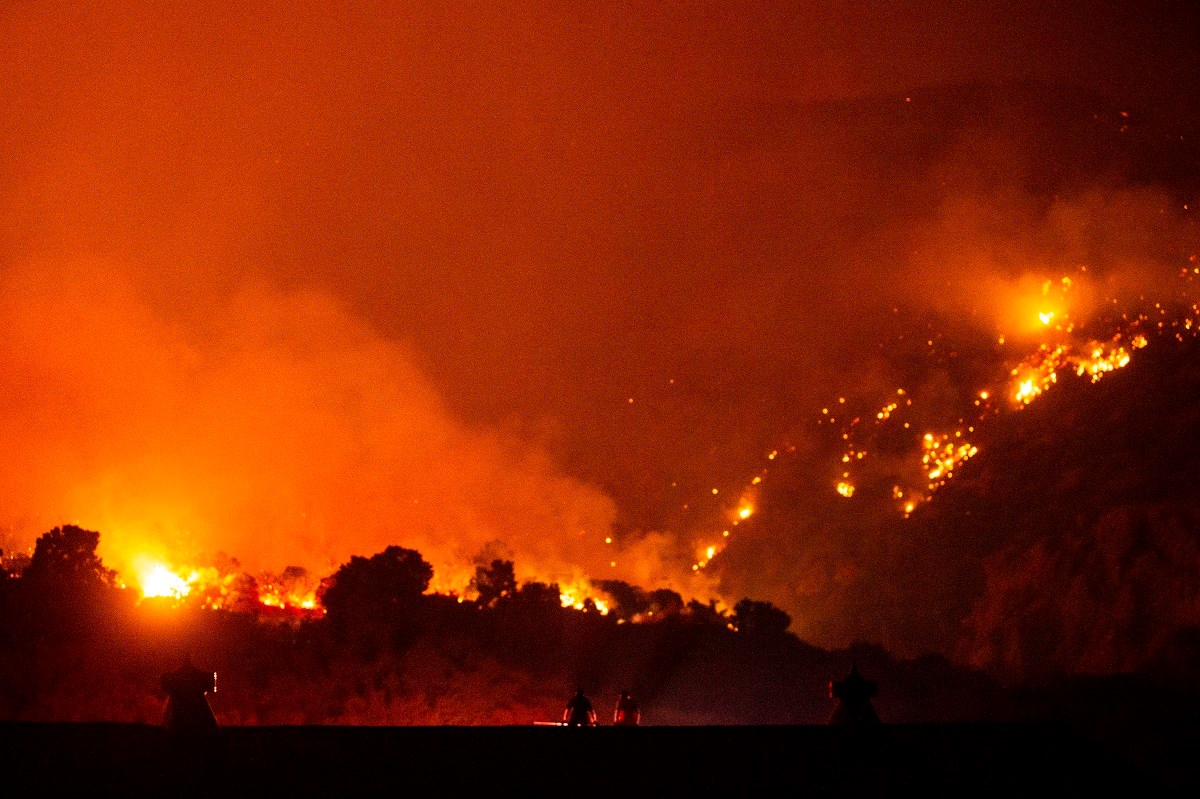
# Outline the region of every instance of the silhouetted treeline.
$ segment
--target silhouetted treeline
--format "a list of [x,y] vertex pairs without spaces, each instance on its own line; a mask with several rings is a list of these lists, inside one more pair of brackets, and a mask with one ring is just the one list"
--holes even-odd
[[1036,712],[1036,700],[1013,706],[1012,695],[983,674],[959,667],[939,656],[900,661],[878,647],[864,644],[833,653],[805,644],[787,632],[788,615],[768,603],[745,599],[727,616],[700,602],[685,603],[677,593],[609,582],[603,588],[614,600],[609,615],[561,607],[558,586],[535,582],[516,585],[512,562],[497,560],[479,568],[473,583],[477,600],[426,593],[433,570],[418,552],[394,545],[370,557],[354,557],[327,580],[321,590],[326,617],[282,619],[249,611],[245,603],[217,611],[160,600],[137,600],[135,592],[121,589],[94,553],[99,534],[65,526],[42,536],[22,577],[0,581],[0,719],[54,721],[108,720],[159,723],[163,707],[160,678],[187,654],[200,668],[218,671],[219,690],[209,698],[221,724],[520,724],[559,719],[565,698],[582,686],[606,720],[620,691],[629,690],[638,698],[646,724],[824,723],[833,711],[827,683],[846,674],[852,661],[881,685],[875,705],[884,722],[995,719]]

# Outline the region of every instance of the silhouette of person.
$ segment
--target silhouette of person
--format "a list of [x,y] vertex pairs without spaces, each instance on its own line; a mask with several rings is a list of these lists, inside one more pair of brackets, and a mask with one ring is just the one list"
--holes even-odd
[[567,726],[596,726],[596,715],[591,702],[584,694],[583,689],[579,688],[576,694],[568,700],[564,711],[563,720]]
[[619,726],[638,726],[640,721],[640,711],[638,705],[629,692],[621,692],[614,711],[614,725]]
[[877,683],[872,680],[865,680],[858,672],[855,662],[849,675],[841,681],[830,681],[830,697],[838,700],[838,704],[830,720],[830,724],[857,728],[877,726],[880,722],[870,700],[877,695]]
[[163,728],[175,738],[202,739],[214,737],[218,731],[218,724],[205,696],[216,689],[216,676],[214,672],[208,672],[197,669],[192,663],[190,656],[186,656],[179,668],[162,676],[162,689],[168,696],[163,721]]

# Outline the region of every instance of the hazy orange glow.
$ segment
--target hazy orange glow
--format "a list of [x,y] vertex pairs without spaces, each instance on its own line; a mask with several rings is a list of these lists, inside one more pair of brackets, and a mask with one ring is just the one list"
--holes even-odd
[[190,592],[191,588],[188,581],[173,572],[164,564],[152,561],[138,559],[135,566],[136,579],[142,595],[147,598],[164,597],[182,598]]

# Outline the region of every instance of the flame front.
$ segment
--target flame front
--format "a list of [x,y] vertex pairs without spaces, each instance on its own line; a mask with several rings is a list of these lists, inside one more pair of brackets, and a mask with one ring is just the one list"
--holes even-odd
[[192,590],[188,582],[162,563],[148,560],[144,560],[135,568],[135,572],[141,594],[146,598],[170,597],[177,599],[183,598]]
[[137,554],[131,560],[132,586],[120,581],[127,589],[131,587],[139,593],[141,599],[167,599],[176,604],[193,603],[209,609],[231,608],[238,601],[266,608],[308,614],[324,612],[317,599],[315,586],[299,584],[276,577],[262,574],[262,579],[247,580],[244,586],[253,586],[253,592],[247,596],[238,584],[239,574],[222,571],[214,567],[172,566],[160,558]]
[[[1004,353],[1031,343],[1033,351],[1004,367],[1008,385],[1005,395],[1014,409],[1025,408],[1059,384],[1064,373],[1094,382],[1131,364],[1135,352],[1149,345],[1145,329],[1166,333],[1173,331],[1176,339],[1197,334],[1196,315],[1200,313],[1200,304],[1192,302],[1172,317],[1160,302],[1153,309],[1087,325],[1094,332],[1108,326],[1108,336],[1082,337],[1082,328],[1073,317],[1079,276],[1040,280],[1035,289],[1014,296],[1013,336],[1000,333],[994,340]],[[890,501],[907,518],[981,451],[970,439],[977,426],[1005,408],[994,401],[992,389],[983,386],[975,392],[971,412],[959,416],[945,430],[929,430],[918,437],[910,416],[914,411],[914,399],[904,387],[896,389],[893,397],[869,411],[856,411],[844,395],[819,410],[817,424],[836,428],[842,446],[836,475],[830,483],[838,495],[848,499],[859,495],[859,473],[874,467],[893,470]],[[905,437],[914,444],[910,455],[897,464],[894,457],[873,454],[879,436]],[[1189,287],[1200,274],[1200,268],[1188,267],[1179,273]],[[764,467],[750,482],[750,487],[759,488],[769,472]],[[693,570],[703,569],[714,555],[706,551],[693,566]],[[776,459],[782,450],[776,448],[765,457],[768,462]],[[931,336],[926,343],[933,349],[936,336]],[[1109,299],[1106,308],[1118,301]],[[1086,266],[1079,273],[1086,277]]]

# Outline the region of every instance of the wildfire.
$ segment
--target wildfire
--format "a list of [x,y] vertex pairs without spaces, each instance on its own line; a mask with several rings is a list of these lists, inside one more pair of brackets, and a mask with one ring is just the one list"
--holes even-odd
[[[1078,327],[1072,316],[1073,279],[1044,280],[1039,296],[1019,300],[1012,334],[991,339],[997,360],[994,373],[976,375],[981,384],[967,385],[960,417],[928,412],[923,391],[901,386],[879,403],[838,396],[819,409],[816,422],[831,431],[832,453],[838,460],[830,484],[843,499],[868,497],[881,486],[883,498],[907,519],[980,453],[975,429],[993,415],[1021,410],[1061,383],[1086,378],[1091,384],[1131,363],[1139,350],[1148,346],[1147,331],[1173,335],[1177,339],[1200,334],[1196,320],[1200,307],[1194,303],[1173,318],[1161,303],[1117,315],[1116,300],[1105,300],[1104,313]],[[323,613],[313,585],[272,578],[252,578],[207,567],[179,567],[162,558],[144,556],[133,559],[132,583],[141,596],[220,609],[255,602],[259,608],[300,613]],[[726,497],[739,495],[725,486],[703,488],[705,496],[719,506],[725,523],[719,534],[694,541],[693,573],[702,571],[726,549],[732,529],[754,516],[759,493],[779,459],[797,448],[785,443],[765,453],[760,468],[749,476],[736,504],[725,502]],[[608,615],[611,601],[582,578],[558,583],[562,607]],[[461,595],[470,576],[437,568],[431,591]],[[941,367],[948,361],[936,349],[947,338],[931,331],[920,336]],[[605,545],[614,546],[612,534],[603,538]],[[1183,275],[1190,283],[1194,278],[1193,269]]]
[[165,564],[148,560],[135,567],[138,582],[142,596],[146,598],[169,597],[180,599],[186,596],[191,590],[191,586],[187,580],[173,572]]
[[562,607],[569,608],[579,611],[587,611],[590,605],[601,615],[607,615],[610,610],[610,604],[608,600],[597,596],[594,588],[585,580],[579,580],[569,584],[560,584],[560,602]]
[[922,463],[927,469],[928,487],[931,491],[945,484],[953,475],[955,468],[977,454],[978,448],[965,441],[961,441],[959,435],[952,436],[937,436],[928,432],[923,438],[924,453],[922,457]]
[[1027,405],[1051,387],[1058,379],[1057,371],[1069,349],[1064,345],[1052,347],[1042,343],[1035,354],[1031,356],[1021,365],[1012,369],[1010,374],[1015,378],[1015,388],[1012,395],[1014,402],[1022,406]]
[[286,610],[316,612],[324,612],[317,599],[315,589],[298,588],[289,591],[278,585],[268,584],[259,588],[258,597],[258,602],[266,607]]
[[1011,371],[1015,384],[1012,396],[1015,403],[1022,407],[1028,405],[1057,382],[1059,370],[1065,367],[1073,371],[1078,376],[1088,376],[1094,384],[1106,374],[1127,366],[1132,358],[1131,351],[1147,346],[1146,336],[1138,334],[1131,340],[1129,349],[1119,343],[1123,337],[1119,332],[1109,342],[1089,341],[1082,349],[1082,354],[1075,354],[1068,343],[1050,347],[1044,344],[1020,366]]
[[[315,586],[302,585],[296,581],[264,576],[262,581],[248,580],[241,586],[237,585],[239,574],[223,573],[214,567],[174,567],[157,558],[140,555],[132,558],[133,587],[143,599],[169,599],[176,603],[193,602],[209,609],[223,609],[232,607],[237,602],[253,603],[265,608],[303,613],[324,613],[316,597]],[[284,584],[288,582],[294,583],[289,588]]]
[[[993,392],[987,388],[976,389],[971,405],[975,418],[959,417],[946,432],[930,431],[917,438],[913,422],[906,419],[915,402],[906,388],[897,388],[893,398],[871,410],[856,411],[844,396],[820,409],[817,424],[836,426],[842,446],[838,474],[832,484],[841,498],[855,497],[860,483],[858,472],[886,470],[892,479],[891,499],[906,518],[944,486],[980,449],[970,441],[976,425],[1004,409],[993,402]],[[1001,334],[996,341],[1013,349],[1033,340],[1030,354],[1004,367],[1011,382],[1006,393],[1014,408],[1024,408],[1059,383],[1065,373],[1094,381],[1131,363],[1135,351],[1147,346],[1148,340],[1137,328],[1151,325],[1158,330],[1174,329],[1178,339],[1194,328],[1194,313],[1200,312],[1200,305],[1194,304],[1174,322],[1167,322],[1166,309],[1156,303],[1156,311],[1121,317],[1106,337],[1086,338],[1079,335],[1073,315],[1075,279],[1067,275],[1057,280],[1043,280],[1036,295],[1018,299],[1015,322],[1019,335],[1012,337]],[[931,355],[944,358],[936,349],[943,336],[931,333],[926,341]],[[911,456],[895,458],[896,448],[916,445]],[[1191,282],[1192,272],[1185,270],[1184,277]]]
[[[1007,375],[1008,387],[1004,392],[1014,409],[1023,409],[1071,375],[1094,382],[1130,364],[1136,352],[1149,344],[1144,330],[1173,332],[1176,339],[1200,333],[1194,318],[1200,311],[1200,302],[1181,308],[1173,320],[1162,302],[1137,314],[1116,315],[1107,311],[1083,327],[1071,316],[1078,303],[1075,296],[1077,276],[1042,280],[1035,289],[1015,298],[1014,315],[1008,318],[1018,331],[1016,336],[999,335],[996,340],[1009,352],[1018,351],[1017,359],[1001,365]],[[831,484],[843,498],[855,497],[860,485],[871,485],[875,479],[861,481],[859,472],[885,470],[893,481],[891,499],[906,518],[950,479],[980,449],[968,440],[977,425],[1005,409],[992,398],[997,392],[980,387],[970,401],[974,418],[965,413],[941,432],[931,430],[918,438],[909,417],[915,399],[905,388],[898,388],[890,401],[859,410],[843,396],[821,408],[816,423],[835,427],[841,442],[838,473]],[[930,354],[944,362],[947,355],[937,351],[942,335],[929,333],[926,342]],[[1190,284],[1200,269],[1185,269],[1180,274]],[[896,458],[895,451],[915,445],[912,455]],[[1110,297],[1105,308],[1118,303]],[[1093,337],[1080,335],[1085,328]]]
[[[139,555],[131,559],[132,580],[119,580],[120,587],[137,591],[141,599],[165,599],[176,605],[188,604],[214,610],[227,609],[273,613],[284,612],[300,618],[323,615],[325,611],[317,596],[318,580],[310,578],[303,569],[287,569],[280,575],[262,574],[257,579],[244,574],[224,572],[212,567],[182,567],[170,565],[164,558]],[[609,615],[612,600],[581,577],[559,583],[559,599],[563,607],[585,612],[593,610],[601,615]],[[429,592],[465,598],[465,587],[469,579],[451,570],[442,575],[435,573]],[[710,560],[718,549],[714,545],[707,548],[707,556]]]

